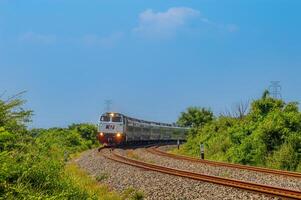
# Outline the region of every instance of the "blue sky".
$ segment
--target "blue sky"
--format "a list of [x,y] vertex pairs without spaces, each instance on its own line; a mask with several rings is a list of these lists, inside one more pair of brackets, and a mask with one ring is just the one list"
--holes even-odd
[[71,1],[63,0],[0,0],[0,93],[6,91],[6,97],[26,89],[24,97],[27,101],[26,107],[34,109],[33,127],[65,126],[74,122],[86,122],[97,123],[99,116],[104,110],[104,99],[113,99],[112,109],[136,117],[152,120],[171,122],[176,120],[180,112],[185,110],[188,106],[202,106],[209,107],[218,114],[238,102],[258,98],[272,80],[280,80],[283,88],[282,95],[286,101],[300,101],[301,82],[300,78],[301,68],[301,14],[299,10],[301,2],[297,0],[256,0],[248,1],[230,0],[226,1],[208,0],[193,1],[189,0],[144,1],[136,0],[123,1],[109,0],[75,0]]

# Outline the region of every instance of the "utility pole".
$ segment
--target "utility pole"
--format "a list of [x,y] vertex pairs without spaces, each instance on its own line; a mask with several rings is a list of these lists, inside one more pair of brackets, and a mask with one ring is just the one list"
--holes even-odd
[[105,102],[105,108],[106,112],[110,112],[111,110],[112,100],[110,99],[106,99],[108,100],[105,100],[104,104]]
[[280,84],[280,81],[271,81],[271,86],[270,84],[269,91],[271,96],[276,99],[282,99],[282,95],[281,94],[282,88]]

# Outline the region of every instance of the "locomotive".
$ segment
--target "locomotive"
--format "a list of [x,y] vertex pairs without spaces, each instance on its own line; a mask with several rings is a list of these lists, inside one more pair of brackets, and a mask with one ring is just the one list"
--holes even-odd
[[188,128],[179,127],[172,124],[155,122],[137,119],[124,115],[120,113],[112,112],[108,112],[103,114],[100,118],[100,122],[98,128],[98,133],[97,137],[100,143],[106,146],[115,146],[123,144],[137,143],[139,142],[178,141],[183,141],[186,139],[186,135],[188,131]]

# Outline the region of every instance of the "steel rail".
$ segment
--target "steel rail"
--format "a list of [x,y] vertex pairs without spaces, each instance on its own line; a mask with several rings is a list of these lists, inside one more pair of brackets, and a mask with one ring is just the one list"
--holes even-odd
[[221,162],[216,161],[204,160],[199,159],[191,157],[180,155],[173,154],[160,150],[156,147],[152,147],[145,150],[149,152],[151,152],[150,153],[175,159],[180,160],[184,160],[199,163],[206,164],[214,166],[222,167],[226,167],[246,170],[259,172],[271,174],[287,176],[288,177],[301,178],[301,173],[287,171],[271,169],[259,167],[250,166],[237,164]]
[[144,162],[128,158],[120,155],[113,152],[111,156],[103,155],[108,159],[121,163],[132,166],[144,169],[158,172],[171,175],[187,178],[195,180],[203,181],[230,187],[238,188],[254,192],[264,193],[270,195],[282,197],[286,198],[301,199],[301,191],[297,191],[288,189],[265,185],[237,180],[226,178],[201,174],[172,168],[165,167]]

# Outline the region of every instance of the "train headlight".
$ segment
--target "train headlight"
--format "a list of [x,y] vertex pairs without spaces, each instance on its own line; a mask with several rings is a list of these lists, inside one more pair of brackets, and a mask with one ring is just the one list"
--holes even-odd
[[117,135],[116,135],[118,138],[121,137],[121,133],[117,133]]
[[102,132],[98,135],[103,136],[104,136],[104,132],[103,134]]

